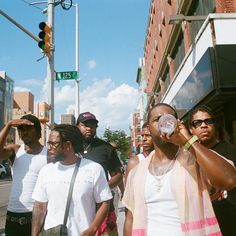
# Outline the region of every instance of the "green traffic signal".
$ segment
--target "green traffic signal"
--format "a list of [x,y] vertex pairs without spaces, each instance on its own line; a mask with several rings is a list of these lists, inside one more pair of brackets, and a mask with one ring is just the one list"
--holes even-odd
[[43,22],[42,21],[39,25],[39,29],[41,29],[41,30],[38,35],[41,40],[41,41],[38,42],[38,45],[39,47],[43,52],[44,53],[48,55],[50,55],[51,45],[51,28],[47,23]]

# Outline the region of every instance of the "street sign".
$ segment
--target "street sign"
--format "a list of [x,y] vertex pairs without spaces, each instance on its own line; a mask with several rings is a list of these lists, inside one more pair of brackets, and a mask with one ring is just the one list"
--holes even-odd
[[56,72],[56,80],[77,80],[77,71],[67,71],[65,72]]

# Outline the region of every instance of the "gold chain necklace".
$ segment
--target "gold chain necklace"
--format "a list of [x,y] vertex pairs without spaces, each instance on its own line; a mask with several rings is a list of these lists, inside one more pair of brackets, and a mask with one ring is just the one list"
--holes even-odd
[[156,181],[156,186],[157,192],[160,192],[162,187],[162,180],[165,176],[168,171],[172,168],[175,161],[178,155],[180,148],[179,148],[176,153],[174,159],[171,160],[169,164],[163,172],[163,174],[162,175],[158,177],[158,175],[156,173],[153,163],[151,163],[151,170]]

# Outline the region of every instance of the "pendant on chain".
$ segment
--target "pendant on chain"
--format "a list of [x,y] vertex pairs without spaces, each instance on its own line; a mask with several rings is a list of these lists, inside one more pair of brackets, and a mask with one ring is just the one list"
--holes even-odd
[[157,192],[160,192],[162,187],[161,179],[157,179],[156,177],[156,188]]

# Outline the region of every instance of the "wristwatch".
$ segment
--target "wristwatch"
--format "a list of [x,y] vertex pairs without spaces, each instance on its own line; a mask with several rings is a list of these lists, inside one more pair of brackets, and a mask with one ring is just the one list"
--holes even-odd
[[184,148],[186,150],[188,150],[192,145],[194,143],[200,139],[195,135],[194,135],[185,143]]

